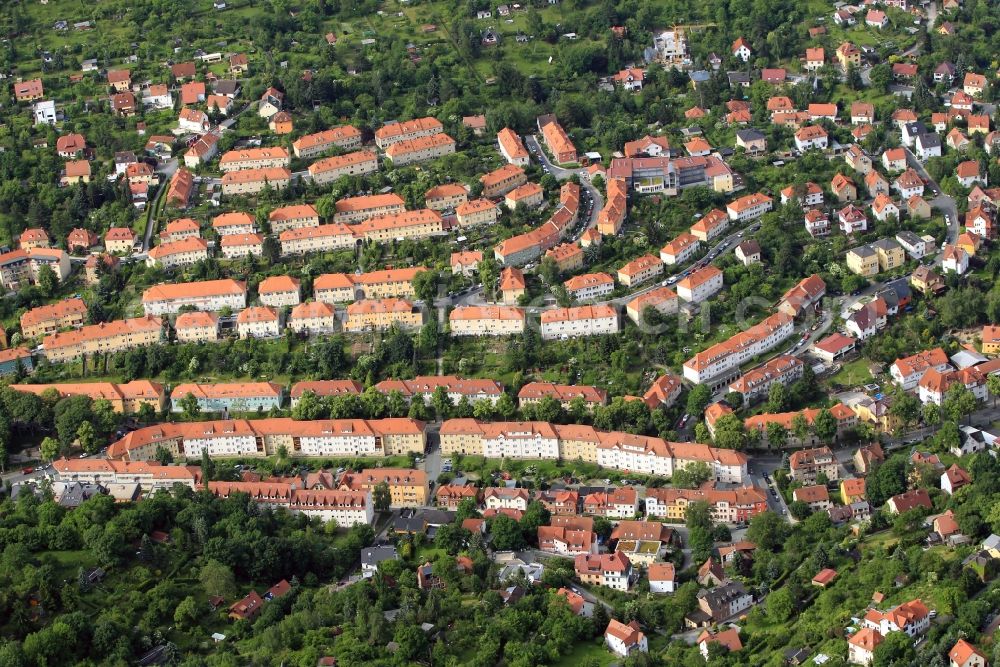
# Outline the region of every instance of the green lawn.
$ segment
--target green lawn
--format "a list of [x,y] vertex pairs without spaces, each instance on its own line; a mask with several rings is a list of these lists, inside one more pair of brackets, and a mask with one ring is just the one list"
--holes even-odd
[[864,359],[858,359],[844,365],[838,373],[831,377],[832,382],[845,386],[856,386],[870,381],[872,376],[868,369],[868,361]]
[[614,663],[617,661],[616,656],[609,651],[604,645],[602,639],[596,639],[590,643],[579,643],[572,652],[562,657],[562,659],[554,663],[554,667],[577,667],[585,662],[590,661],[605,667]]

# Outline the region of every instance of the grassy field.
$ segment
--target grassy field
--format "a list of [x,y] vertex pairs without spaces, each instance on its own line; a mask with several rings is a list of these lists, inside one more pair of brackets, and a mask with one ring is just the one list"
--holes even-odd
[[830,378],[831,382],[839,384],[843,386],[855,386],[863,384],[871,380],[872,376],[868,368],[868,361],[864,359],[858,359],[844,365],[839,372]]

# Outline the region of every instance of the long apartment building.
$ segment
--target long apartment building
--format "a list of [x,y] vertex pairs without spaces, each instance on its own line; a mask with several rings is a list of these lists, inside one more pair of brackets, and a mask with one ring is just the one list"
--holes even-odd
[[207,241],[199,237],[188,237],[180,240],[163,243],[150,249],[147,255],[146,264],[151,267],[156,266],[167,269],[192,265],[200,261],[208,259],[209,255]]
[[768,396],[771,388],[774,384],[788,385],[803,377],[804,363],[796,357],[791,355],[780,355],[748,371],[729,385],[729,391],[738,393],[742,396],[744,405],[749,405]]
[[597,387],[585,385],[562,385],[545,382],[529,382],[519,390],[517,398],[520,407],[541,402],[545,398],[551,398],[558,401],[564,409],[570,409],[576,399],[582,400],[589,411],[597,407],[607,405],[608,401],[608,393],[603,389]]
[[440,121],[432,117],[425,117],[402,122],[387,124],[375,131],[375,142],[379,149],[385,150],[390,146],[396,143],[442,133],[444,128]]
[[197,400],[199,409],[204,412],[217,412],[228,411],[245,413],[260,410],[281,409],[284,393],[282,386],[271,382],[258,382],[254,383],[220,383],[212,384],[184,383],[176,385],[171,392],[172,412],[183,412],[182,402],[189,394]]
[[238,311],[246,307],[247,288],[245,282],[228,279],[157,285],[144,290],[142,299],[143,307],[146,315],[176,314],[184,306],[192,307],[197,310],[217,312],[225,308]]
[[56,303],[31,309],[20,316],[20,325],[23,338],[31,339],[58,331],[65,328],[75,328],[83,325],[87,316],[87,305],[80,298],[69,298]]
[[324,185],[335,181],[342,176],[362,176],[378,171],[378,157],[373,151],[363,150],[341,155],[321,159],[309,165],[308,172],[312,181],[319,185]]
[[496,246],[493,251],[496,259],[506,266],[520,266],[539,258],[547,250],[559,244],[569,227],[577,220],[580,206],[580,185],[568,182],[561,185],[559,207],[545,223],[530,231],[507,239]]
[[370,240],[383,243],[401,239],[421,239],[444,234],[443,217],[437,212],[427,208],[393,214],[376,216],[352,226],[355,235],[366,240]]
[[347,318],[343,329],[348,332],[357,333],[388,330],[394,323],[404,328],[416,328],[422,325],[423,321],[422,313],[414,307],[412,303],[403,299],[388,298],[384,299],[367,299],[354,302],[347,307]]
[[373,420],[329,420],[299,421],[288,418],[268,418],[253,420],[245,419],[156,424],[130,432],[109,447],[108,458],[135,461],[155,460],[157,447],[164,447],[176,458],[197,459],[205,451],[217,457],[235,456],[262,457],[275,455],[282,446],[294,456],[328,457],[349,456],[379,457],[423,453],[426,444],[425,425],[420,421],[404,418]]
[[398,392],[408,401],[418,398],[426,403],[430,401],[439,387],[444,389],[452,403],[456,405],[464,399],[473,404],[482,399],[494,405],[504,393],[503,386],[493,379],[461,378],[454,376],[418,376],[411,380],[385,380],[375,385],[376,390],[387,395],[394,391]]
[[66,362],[87,355],[102,353],[113,353],[133,348],[153,345],[163,340],[163,324],[161,318],[150,316],[121,320],[86,326],[73,331],[52,333],[44,338],[42,346],[45,357],[52,363]]
[[454,153],[456,149],[456,141],[449,135],[442,133],[432,135],[397,142],[385,149],[385,156],[393,165],[398,167],[433,159]]
[[770,316],[743,332],[737,333],[728,340],[718,343],[695,355],[684,364],[683,373],[686,380],[698,384],[714,382],[721,377],[724,385],[733,371],[755,356],[771,349],[793,334],[794,326],[793,317],[780,312]]
[[404,200],[398,194],[392,193],[351,197],[338,200],[335,205],[334,222],[349,224],[359,222],[375,216],[403,213],[406,209]]
[[246,494],[259,505],[275,509],[283,508],[290,512],[302,514],[309,517],[318,517],[325,522],[334,521],[337,526],[348,527],[359,524],[372,525],[374,517],[374,509],[370,491],[360,491],[298,488],[296,484],[285,482],[231,482],[213,481],[207,483],[207,490],[217,497],[226,498],[237,493]]
[[306,159],[315,157],[334,149],[349,151],[357,150],[362,145],[362,136],[360,130],[352,126],[346,125],[332,128],[316,133],[304,135],[291,144],[295,157]]
[[291,172],[286,167],[270,167],[266,168],[256,168],[231,171],[224,174],[221,181],[222,195],[254,195],[269,187],[275,190],[281,190],[288,186],[291,180]]
[[320,225],[320,217],[314,206],[310,204],[297,204],[278,208],[271,211],[268,217],[272,233],[279,234],[285,230],[307,227],[316,227]]
[[328,303],[344,303],[361,299],[400,298],[412,298],[414,294],[413,282],[417,274],[428,269],[422,267],[409,267],[405,268],[384,270],[357,274],[323,274],[314,279],[313,292],[316,299]]
[[100,458],[74,459],[61,458],[52,463],[52,467],[61,482],[77,482],[107,486],[113,484],[138,484],[144,493],[149,494],[161,489],[172,490],[177,483],[195,491],[201,483],[201,468],[178,465],[160,465],[154,462],[140,461],[133,462]]
[[19,384],[11,385],[11,389],[40,396],[51,389],[61,397],[78,396],[86,396],[94,400],[107,400],[115,412],[122,414],[137,414],[142,405],[148,405],[158,412],[163,410],[166,404],[166,394],[162,385],[146,380],[134,380],[127,383],[118,384],[106,382],[79,383],[29,384]]
[[340,222],[312,227],[306,227],[287,229],[279,234],[279,240],[282,256],[292,256],[320,252],[327,252],[335,250],[354,247],[358,239],[351,227]]
[[620,332],[620,324],[618,314],[613,306],[606,304],[596,304],[583,306],[546,310],[541,315],[541,335],[543,339],[549,340],[565,337],[573,337],[614,334]]
[[[772,413],[764,413],[752,416],[744,420],[744,427],[748,432],[755,431],[760,435],[760,444],[765,447],[772,446],[768,438],[768,426],[773,423],[781,425],[786,430],[786,438],[784,446],[789,448],[820,445],[820,438],[811,432],[803,439],[794,433],[794,425],[797,417],[803,417],[807,425],[812,428],[821,410],[816,408],[807,408],[796,412]],[[850,429],[854,428],[858,422],[857,414],[849,407],[842,403],[838,403],[829,409],[837,424],[837,436],[842,436]]]
[[741,484],[748,479],[747,457],[740,452],[714,448],[704,444],[668,442],[662,439],[619,432],[604,432],[585,425],[551,425],[546,422],[483,422],[473,419],[452,419],[444,422],[440,430],[442,454],[447,456],[459,454],[503,458],[580,460],[616,469],[642,471],[669,476],[676,470],[700,462],[708,464],[717,482]]
[[647,516],[661,518],[673,522],[684,522],[688,508],[693,504],[701,502],[707,503],[714,522],[728,524],[747,523],[754,516],[768,510],[767,495],[765,491],[754,486],[745,486],[729,489],[706,488],[692,489],[666,488],[646,489],[645,508]]
[[499,336],[518,335],[524,332],[526,320],[525,311],[517,306],[458,306],[449,313],[449,324],[452,336]]
[[348,472],[341,476],[337,487],[343,490],[360,490],[371,491],[382,482],[388,486],[390,494],[390,507],[396,508],[411,507],[422,507],[428,505],[431,500],[427,473],[419,470],[396,468],[373,468],[362,470],[356,473]]
[[219,160],[219,167],[221,171],[228,172],[253,169],[285,168],[290,165],[290,155],[285,147],[267,147],[265,148],[248,148],[232,150],[223,153]]

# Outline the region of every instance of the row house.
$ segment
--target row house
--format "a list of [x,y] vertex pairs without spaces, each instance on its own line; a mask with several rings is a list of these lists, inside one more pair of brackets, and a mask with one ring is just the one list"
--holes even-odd
[[272,233],[279,234],[284,231],[306,227],[316,227],[320,225],[320,218],[318,212],[312,204],[299,204],[276,208],[268,214],[268,220]]
[[335,223],[351,224],[360,222],[376,216],[402,213],[406,210],[404,200],[397,194],[393,193],[379,194],[344,198],[337,201],[335,205],[335,213],[333,219]]
[[53,391],[61,398],[73,396],[86,396],[95,401],[100,400],[108,401],[115,413],[127,415],[133,415],[138,413],[143,405],[148,405],[158,412],[166,407],[166,394],[162,385],[148,380],[134,380],[127,383],[92,382],[78,383],[30,384],[11,384],[10,389],[24,393],[29,393],[40,396]]
[[744,405],[749,405],[767,396],[772,386],[776,384],[787,386],[793,383],[802,377],[804,370],[804,363],[796,357],[789,355],[781,355],[757,367],[746,372],[729,386],[729,391],[742,395]]
[[589,494],[583,498],[582,505],[584,514],[620,519],[632,519],[639,511],[639,503],[638,492],[632,487],[620,487]]
[[264,279],[258,284],[257,291],[260,302],[266,306],[277,308],[298,305],[301,301],[301,284],[298,279],[287,276],[273,276]]
[[547,250],[560,242],[568,229],[578,217],[580,205],[580,190],[579,185],[567,182],[560,189],[560,199],[559,206],[546,223],[530,231],[507,239],[494,247],[494,255],[499,262],[506,266],[519,266],[532,261],[539,257]]
[[[760,437],[761,445],[769,446],[767,430],[769,424],[774,423],[781,425],[785,429],[786,435],[785,447],[795,447],[817,445],[819,441],[818,437],[811,433],[803,440],[795,435],[793,427],[796,418],[800,415],[804,418],[807,425],[812,427],[821,410],[814,408],[808,408],[797,412],[775,413],[765,413],[748,418],[744,422],[744,426],[747,431],[755,431]],[[850,429],[856,426],[858,422],[857,416],[853,410],[842,403],[838,403],[829,410],[837,424],[837,436],[841,437]]]
[[396,143],[430,136],[442,133],[444,128],[440,121],[432,117],[425,117],[407,121],[387,124],[375,131],[375,142],[379,149],[385,150]]
[[386,157],[393,165],[397,167],[437,158],[443,156],[455,153],[456,143],[449,135],[442,133],[432,135],[394,143],[385,150]]
[[423,324],[423,318],[422,313],[414,307],[412,303],[403,299],[389,298],[385,299],[367,299],[354,302],[347,307],[347,317],[344,327],[345,332],[360,333],[372,331],[386,331],[396,324],[404,328],[417,328]]
[[414,296],[413,283],[417,274],[427,269],[421,267],[382,270],[360,274],[323,274],[314,279],[313,290],[316,299],[328,303],[342,303],[364,298],[370,299],[399,297],[410,298]]
[[560,308],[544,311],[541,315],[541,335],[544,340],[550,340],[559,338],[613,334],[620,332],[620,324],[617,312],[613,306],[605,304],[597,304],[566,308]]
[[282,256],[291,256],[322,252],[354,247],[358,241],[352,228],[339,222],[312,227],[304,227],[287,229],[279,234],[279,240]]
[[199,310],[218,312],[226,308],[236,312],[246,307],[247,290],[245,282],[228,279],[214,280],[186,283],[156,285],[145,290],[142,297],[143,307],[146,315],[154,315],[173,314],[179,312],[181,308],[187,306]]
[[138,484],[143,491],[150,495],[154,492],[160,490],[172,491],[177,483],[194,491],[201,486],[201,469],[179,465],[162,465],[152,462],[141,461],[131,462],[112,460],[103,458],[71,459],[62,458],[52,462],[52,468],[58,476],[59,481],[101,485],[106,487],[113,484]]
[[295,306],[289,315],[288,326],[294,333],[307,336],[329,334],[334,332],[336,324],[336,312],[334,307],[324,302],[315,301],[302,303]]
[[219,169],[224,172],[253,169],[263,169],[289,167],[290,163],[290,157],[288,151],[282,147],[272,147],[268,148],[247,148],[228,151],[219,158]]
[[319,186],[331,183],[343,176],[364,176],[378,171],[378,157],[373,151],[363,150],[336,156],[321,159],[309,165],[308,172],[310,179]]
[[163,323],[160,318],[149,316],[122,320],[85,326],[75,330],[50,334],[45,337],[42,346],[44,355],[52,363],[67,362],[87,355],[100,354],[110,354],[130,349],[152,345],[163,341]]
[[183,412],[182,400],[190,395],[196,399],[199,409],[204,412],[243,412],[266,411],[273,409],[280,409],[283,401],[284,391],[280,385],[270,382],[259,382],[255,383],[228,383],[208,384],[186,383],[178,384],[171,392],[172,412]]
[[83,325],[87,316],[87,306],[81,298],[70,298],[51,304],[31,309],[22,314],[20,318],[20,327],[23,338],[32,339],[67,328],[77,328]]
[[293,408],[297,406],[303,395],[308,392],[319,398],[328,398],[348,394],[360,394],[364,389],[361,384],[353,380],[317,380],[313,381],[300,381],[293,384],[290,392],[291,404]]
[[518,335],[524,332],[526,318],[524,310],[513,306],[458,306],[449,313],[449,324],[451,335],[456,336],[499,336]]
[[360,131],[352,126],[346,125],[332,128],[316,133],[305,135],[294,141],[292,147],[294,154],[297,158],[309,159],[335,149],[343,151],[354,151],[360,148],[362,143],[362,136]]
[[597,407],[607,405],[608,395],[606,391],[596,387],[584,385],[561,385],[545,382],[529,382],[520,389],[517,396],[519,407],[538,403],[545,398],[552,398],[558,401],[563,408],[569,410],[577,399],[581,400],[588,411],[592,411]]
[[251,500],[270,508],[284,508],[293,513],[299,513],[309,517],[317,517],[325,522],[334,521],[337,526],[372,525],[374,520],[374,509],[370,491],[300,489],[290,483],[280,482],[265,483],[261,482],[207,482],[207,489],[216,497],[225,498],[237,493],[247,494]]
[[281,190],[288,186],[291,180],[291,172],[286,168],[274,168],[248,169],[228,172],[223,175],[221,182],[223,195],[251,195],[256,194],[269,187],[275,190]]
[[755,515],[768,511],[767,492],[754,486],[743,486],[730,489],[720,489],[712,487],[703,487],[698,489],[652,488],[646,490],[645,509],[647,516],[660,518],[673,522],[683,522],[689,507],[695,503],[707,503],[714,522],[730,525],[748,523]]
[[179,314],[174,323],[174,327],[178,342],[213,342],[219,339],[219,317],[216,313],[197,311],[193,311]]
[[438,213],[427,208],[394,214],[376,216],[351,227],[356,236],[362,239],[385,243],[391,242],[399,239],[421,239],[444,234],[443,217]]
[[373,386],[376,390],[387,395],[394,391],[398,392],[408,401],[418,399],[426,403],[430,401],[438,388],[442,388],[453,405],[457,405],[464,399],[473,404],[479,401],[486,401],[495,405],[504,392],[502,385],[491,379],[480,379],[460,378],[456,376],[419,376],[411,380],[385,380]]
[[272,306],[255,306],[242,310],[237,316],[237,333],[241,339],[272,339],[281,336],[280,317],[278,311]]

